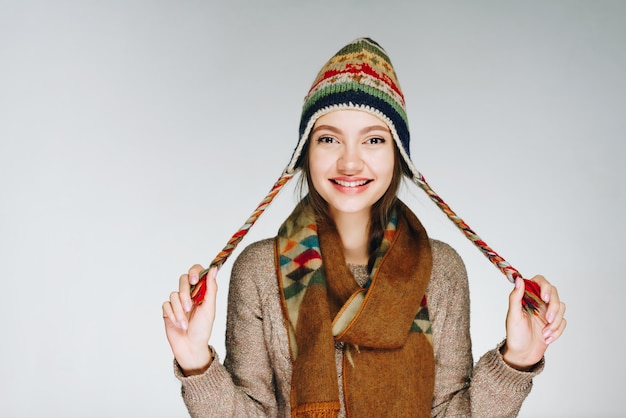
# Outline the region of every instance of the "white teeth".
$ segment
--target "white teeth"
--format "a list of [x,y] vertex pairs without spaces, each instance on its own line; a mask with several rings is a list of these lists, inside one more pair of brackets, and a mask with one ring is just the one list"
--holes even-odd
[[337,180],[332,180],[336,183],[344,187],[356,187],[364,185],[368,182],[367,180],[355,181],[350,181],[352,182]]

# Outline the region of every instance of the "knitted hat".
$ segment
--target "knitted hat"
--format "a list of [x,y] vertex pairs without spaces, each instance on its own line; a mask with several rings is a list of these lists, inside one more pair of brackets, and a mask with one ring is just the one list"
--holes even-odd
[[[302,166],[301,155],[310,133],[318,118],[331,111],[343,109],[354,109],[368,112],[382,120],[387,124],[398,148],[411,173],[411,180],[426,192],[431,199],[465,235],[512,282],[518,277],[522,277],[520,273],[486,244],[432,189],[411,161],[409,152],[410,138],[404,97],[401,91],[395,72],[385,51],[379,44],[369,38],[359,38],[339,50],[322,68],[305,98],[301,117],[298,143],[287,166],[271,190],[244,224],[231,238],[227,244],[211,263],[210,267],[202,271],[200,283],[192,288],[192,299],[196,302],[202,302],[206,289],[206,274],[211,267],[219,267],[223,264],[256,221],[278,193]],[[527,289],[523,304],[530,311],[538,311],[543,305],[538,295],[538,287],[528,290],[529,286],[533,286],[535,282],[525,281]]]
[[370,38],[359,38],[342,48],[322,67],[304,101],[301,117],[299,133],[299,141],[286,170],[290,173],[301,167],[301,155],[313,127],[318,118],[334,110],[353,109],[365,111],[379,118],[387,124],[404,160],[412,167],[410,160],[410,138],[405,101],[395,72],[387,54],[381,46]]

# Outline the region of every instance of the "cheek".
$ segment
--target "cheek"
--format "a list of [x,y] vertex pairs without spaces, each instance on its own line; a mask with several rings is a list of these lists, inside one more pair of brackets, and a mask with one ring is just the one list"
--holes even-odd
[[312,152],[309,156],[309,172],[310,178],[312,182],[316,189],[325,182],[326,176],[329,169],[329,164],[323,156]]
[[384,179],[385,182],[390,183],[394,173],[394,155],[393,151],[386,154],[375,160],[371,161],[371,166],[377,174],[380,179]]

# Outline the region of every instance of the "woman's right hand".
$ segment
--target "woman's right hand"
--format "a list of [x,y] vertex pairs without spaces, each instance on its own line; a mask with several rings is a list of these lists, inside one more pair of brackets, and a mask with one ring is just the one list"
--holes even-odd
[[212,361],[212,357],[208,342],[210,338],[215,317],[217,286],[216,282],[217,268],[210,269],[206,279],[207,291],[203,302],[198,305],[193,305],[190,294],[191,285],[197,284],[199,280],[199,274],[203,271],[203,267],[197,264],[189,269],[188,274],[183,274],[180,278],[178,291],[171,292],[169,301],[163,303],[162,308],[166,335],[173,353],[184,374],[188,376],[205,373]]

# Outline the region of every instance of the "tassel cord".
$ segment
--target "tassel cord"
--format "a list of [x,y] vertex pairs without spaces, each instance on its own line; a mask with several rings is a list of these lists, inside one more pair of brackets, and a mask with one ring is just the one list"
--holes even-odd
[[213,260],[208,267],[203,270],[200,274],[199,282],[191,287],[191,295],[192,301],[196,304],[202,303],[206,292],[206,280],[207,274],[210,269],[215,267],[219,269],[229,257],[250,229],[284,186],[293,176],[293,173],[283,172],[270,191],[257,207],[250,217],[249,217],[238,231],[232,236],[224,247],[220,252]]
[[413,180],[464,234],[506,277],[513,284],[516,278],[523,278],[525,285],[525,292],[522,304],[524,309],[530,314],[538,315],[541,312],[545,313],[545,305],[540,296],[540,288],[536,283],[528,279],[524,279],[521,273],[496,252],[470,228],[430,186],[422,174],[415,170],[413,174]]

